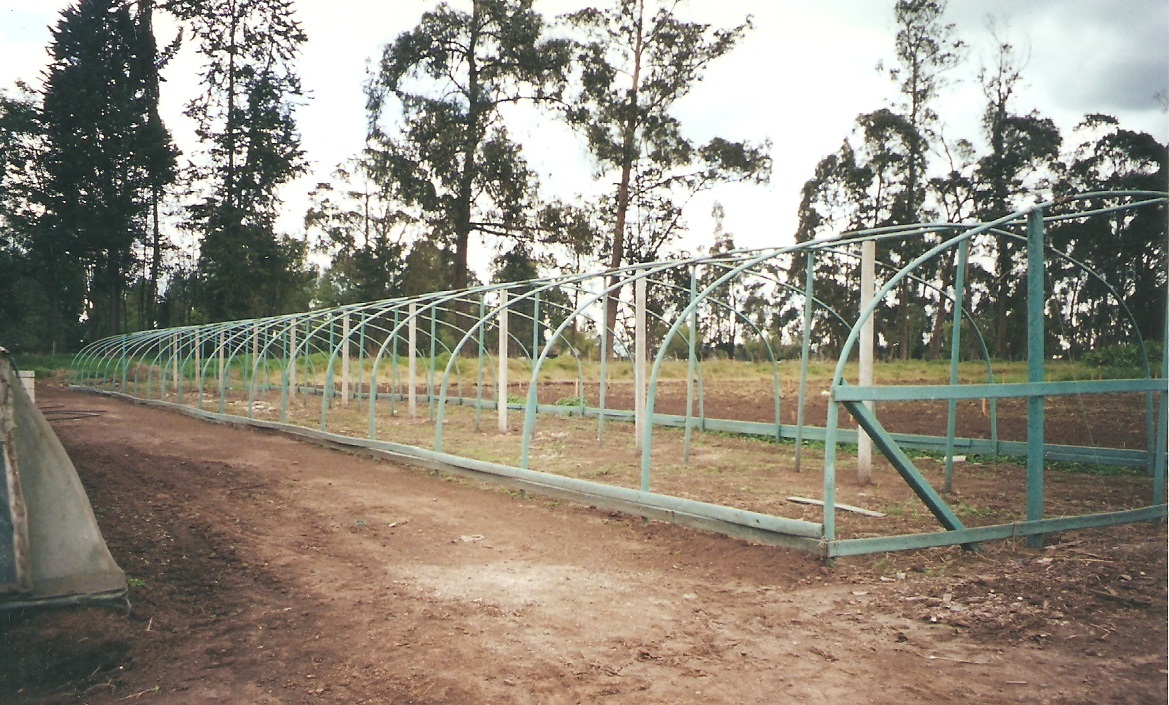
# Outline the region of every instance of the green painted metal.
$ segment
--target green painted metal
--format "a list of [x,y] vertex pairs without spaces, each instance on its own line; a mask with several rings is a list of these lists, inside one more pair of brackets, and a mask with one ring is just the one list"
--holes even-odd
[[[955,274],[951,340],[950,386],[956,386],[959,381],[959,368],[961,352],[961,338],[962,314],[969,245],[969,241],[964,240],[959,243],[958,258]],[[953,491],[954,446],[956,431],[957,409],[957,400],[951,398],[948,402],[947,417],[947,440],[945,470],[944,491],[948,493]]]
[[843,405],[886,457],[910,487],[914,491],[943,527],[952,531],[965,528],[961,521],[904,453],[879,422],[875,414],[862,403],[846,401]]
[[960,530],[873,538],[837,540],[828,545],[828,557],[840,557],[890,551],[909,550],[955,545],[974,545],[986,541],[1036,536],[1073,530],[1166,519],[1167,505],[1162,504],[1138,509],[1095,514],[965,528]]
[[1003,398],[1018,398],[1040,396],[1078,396],[1088,394],[1138,393],[1158,391],[1165,385],[1158,379],[1116,379],[1051,382],[1000,383],[994,385],[968,384],[955,386],[941,385],[912,385],[863,387],[850,385],[834,391],[834,397],[839,401],[928,401]]

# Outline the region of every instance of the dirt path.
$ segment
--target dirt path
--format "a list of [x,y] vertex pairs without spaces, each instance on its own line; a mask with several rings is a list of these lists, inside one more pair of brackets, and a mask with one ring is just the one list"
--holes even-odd
[[107,609],[59,610],[0,618],[0,702],[175,703],[766,703],[1164,703],[1166,690],[1166,563],[1164,526],[1141,525],[1065,536],[1066,542],[1038,552],[998,542],[981,557],[954,549],[843,561],[825,568],[814,557],[442,478],[257,432],[233,429],[125,402],[48,388],[37,391],[42,405],[104,410],[100,415],[54,423],[85,484],[111,550],[132,581],[129,617]]

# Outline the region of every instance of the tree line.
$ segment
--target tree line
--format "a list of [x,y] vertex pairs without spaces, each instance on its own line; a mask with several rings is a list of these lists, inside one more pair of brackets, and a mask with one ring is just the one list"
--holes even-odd
[[[685,206],[697,194],[725,182],[766,182],[771,170],[770,142],[690,137],[671,109],[754,28],[750,17],[725,28],[687,20],[676,1],[618,0],[555,17],[540,14],[533,0],[475,0],[438,4],[383,48],[365,80],[368,126],[365,148],[313,190],[302,234],[277,233],[280,187],[307,170],[294,113],[305,99],[294,63],[307,36],[288,0],[81,0],[63,12],[54,27],[43,89],[0,94],[0,342],[24,349],[73,349],[84,339],[144,328],[256,316],[463,287],[476,283],[468,253],[485,244],[497,251],[488,273],[493,281],[519,281],[548,273],[602,269],[681,256]],[[852,230],[923,221],[989,219],[1058,193],[1123,188],[1166,190],[1166,149],[1148,134],[1129,132],[1107,115],[1088,115],[1069,144],[1050,119],[1017,106],[1026,57],[995,29],[996,59],[976,72],[985,100],[981,153],[972,139],[947,139],[935,106],[969,53],[939,0],[897,0],[893,60],[880,70],[894,85],[894,100],[860,116],[839,150],[823,158],[803,188],[796,241]],[[1165,322],[1164,212],[1159,219],[1073,221],[1052,231],[1052,241],[1116,280],[1147,333],[1158,334]],[[514,130],[520,110],[568,126],[584,139],[602,195],[569,203],[547,198]],[[1018,248],[1007,240],[967,277],[997,356],[1019,356],[1019,304],[1023,289]],[[944,335],[941,315],[923,319],[933,304],[929,293],[906,285],[879,323],[881,352],[903,358],[936,355]],[[200,91],[185,107],[198,126],[195,152],[181,155],[158,113],[159,82],[174,54],[193,41],[202,59]],[[1051,270],[1054,289],[1075,290],[1075,345],[1094,346],[1115,316],[1099,286],[1071,267]],[[726,287],[758,328],[777,334],[797,315],[761,290]],[[855,307],[854,271],[826,260],[819,264],[817,296],[845,309]],[[732,355],[744,353],[734,320],[725,325],[709,314],[709,345]],[[184,30],[174,42],[159,48],[152,29],[155,11],[169,13]],[[924,240],[902,242],[885,256],[906,263],[931,246]],[[733,236],[721,229],[721,211],[710,252],[734,249]],[[183,258],[176,247],[175,234],[199,242],[197,258]],[[330,263],[319,273],[306,262],[311,250]],[[802,261],[791,259],[793,281],[802,280]],[[612,326],[618,314],[615,300],[605,316]],[[954,267],[939,261],[943,280]]]

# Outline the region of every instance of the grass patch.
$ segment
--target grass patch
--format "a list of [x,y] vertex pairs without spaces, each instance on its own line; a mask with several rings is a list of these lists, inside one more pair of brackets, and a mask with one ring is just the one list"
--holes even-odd
[[13,362],[18,370],[35,372],[37,378],[53,378],[59,375],[66,375],[70,368],[74,356],[70,354],[44,354],[23,353],[13,356]]

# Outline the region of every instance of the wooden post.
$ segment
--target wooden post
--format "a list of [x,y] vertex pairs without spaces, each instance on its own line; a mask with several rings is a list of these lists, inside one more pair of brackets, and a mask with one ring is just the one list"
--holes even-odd
[[349,387],[350,364],[349,345],[350,325],[348,312],[343,316],[342,339],[341,343],[342,349],[342,407],[346,409],[349,405],[350,392]]
[[413,302],[408,305],[408,408],[409,414],[412,419],[417,417],[416,378],[416,347],[417,339],[416,306]]
[[289,394],[290,398],[294,398],[296,394],[297,383],[296,378],[296,333],[297,329],[296,320],[291,320],[289,326],[289,346],[288,363]]
[[638,277],[635,281],[635,346],[634,362],[635,426],[635,447],[641,450],[643,434],[646,422],[646,388],[647,384],[646,373],[647,342],[646,337],[646,278],[642,276],[645,272],[639,272]]
[[[180,395],[179,372],[179,355],[180,351],[179,344],[179,336],[177,332],[172,335],[172,343],[173,363],[172,367],[173,381],[173,385],[176,395]],[[177,398],[181,401],[181,395]]]
[[194,342],[193,353],[195,368],[195,380],[197,389],[196,398],[197,405],[201,408],[203,397],[203,382],[201,352],[201,338],[200,329],[196,328],[194,332]]
[[507,409],[508,389],[508,294],[507,290],[501,290],[500,309],[498,320],[498,359],[497,394],[498,427],[501,433],[508,433]]
[[[863,322],[859,342],[859,361],[858,384],[862,386],[871,386],[873,382],[874,332],[874,317],[870,316]],[[875,241],[868,240],[861,243],[862,256],[861,265],[860,308],[862,312],[873,300],[875,289]],[[858,482],[863,485],[871,483],[872,463],[872,445],[871,440],[864,430],[858,428],[858,457],[857,474]],[[872,410],[873,401],[864,401],[865,406]]]

